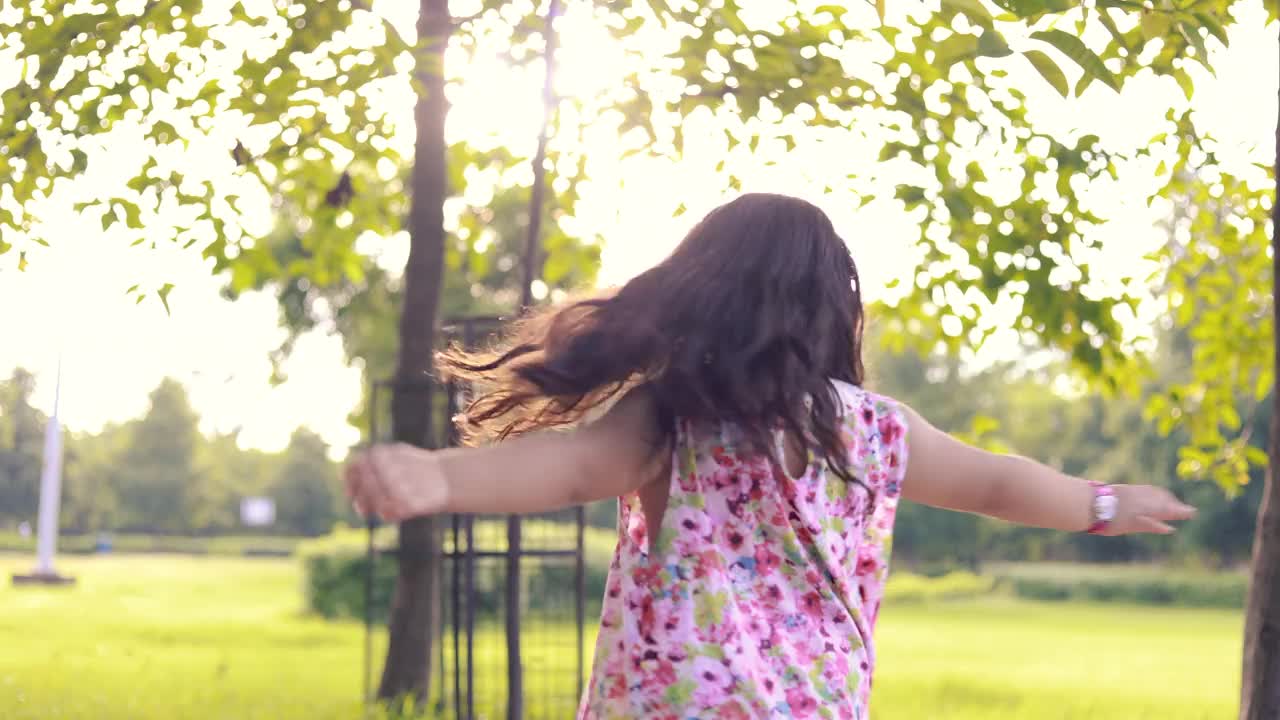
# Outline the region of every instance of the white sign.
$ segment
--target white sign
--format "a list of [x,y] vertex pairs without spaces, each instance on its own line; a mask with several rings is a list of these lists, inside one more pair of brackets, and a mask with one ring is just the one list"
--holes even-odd
[[256,527],[271,525],[275,521],[276,509],[274,499],[267,497],[249,497],[241,499],[240,514],[242,523],[247,526]]

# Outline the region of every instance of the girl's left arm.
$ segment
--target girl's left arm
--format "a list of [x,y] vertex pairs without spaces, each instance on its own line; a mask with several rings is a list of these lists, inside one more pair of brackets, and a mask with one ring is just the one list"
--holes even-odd
[[402,444],[374,446],[351,461],[344,472],[348,495],[362,513],[375,513],[389,522],[441,512],[522,514],[544,512],[624,495],[661,476],[668,462],[661,448],[664,441],[652,395],[642,387],[631,391],[599,419],[570,431],[538,432],[479,449],[455,449],[433,452]]

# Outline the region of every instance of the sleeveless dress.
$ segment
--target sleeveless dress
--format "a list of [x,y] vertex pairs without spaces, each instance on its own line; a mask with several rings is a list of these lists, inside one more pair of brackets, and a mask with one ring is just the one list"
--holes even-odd
[[733,428],[678,420],[668,504],[656,539],[647,526],[637,494],[619,498],[619,542],[610,569],[592,672],[578,715],[580,720],[731,718],[867,718],[875,659],[873,631],[887,574],[893,523],[907,461],[906,422],[898,403],[849,384],[834,383],[843,407],[842,433],[857,484],[846,482],[812,457],[802,476],[793,478],[760,453],[748,453],[745,439]]

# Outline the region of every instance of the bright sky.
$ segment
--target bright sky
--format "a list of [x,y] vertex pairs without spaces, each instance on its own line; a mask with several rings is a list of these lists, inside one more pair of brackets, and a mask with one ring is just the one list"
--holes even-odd
[[[288,381],[271,388],[268,354],[282,339],[275,302],[269,295],[251,294],[231,303],[217,294],[224,280],[212,277],[197,252],[162,243],[156,251],[134,248],[103,233],[96,218],[79,218],[70,204],[112,183],[112,163],[129,161],[131,135],[123,128],[118,142],[106,143],[74,190],[41,211],[52,248],[29,254],[30,268],[19,274],[10,262],[0,267],[0,374],[20,365],[38,373],[37,405],[51,408],[57,356],[63,352],[62,416],[72,429],[94,430],[144,412],[148,393],[166,374],[185,383],[208,432],[241,428],[243,444],[272,450],[283,447],[295,427],[307,424],[340,450],[361,439],[345,418],[361,396],[359,371],[347,365],[338,337],[321,330],[303,337],[286,366]],[[639,157],[617,160],[618,135],[606,125],[586,131],[590,182],[577,206],[581,227],[606,239],[601,283],[620,283],[662,257],[696,218],[730,196],[716,165],[727,156],[716,119],[706,112],[686,122],[687,155],[678,161]],[[877,139],[823,131],[803,133],[794,152],[764,152],[755,158],[738,149],[728,158],[747,191],[777,191],[808,197],[824,207],[852,245],[870,295],[882,294],[885,281],[911,274],[915,261],[912,220],[889,202],[875,202],[856,211],[847,194],[822,195],[824,186],[846,187],[849,170],[875,162]],[[1277,74],[1275,28],[1266,29],[1260,1],[1247,2],[1231,37],[1231,48],[1213,59],[1218,75],[1199,83],[1195,103],[1200,126],[1224,143],[1232,163],[1269,162],[1274,156]],[[1097,134],[1109,148],[1133,147],[1144,142],[1162,126],[1167,108],[1186,103],[1174,83],[1139,77],[1119,96],[1096,83],[1080,100],[1063,101],[1024,63],[1009,62],[1010,74],[1027,93],[1035,121],[1054,132],[1077,130]],[[451,130],[495,136],[520,148],[533,144],[540,102],[536,67],[516,72],[494,59],[468,66],[450,118]],[[1162,236],[1154,227],[1163,210],[1145,206],[1151,176],[1127,171],[1119,183],[1100,188],[1089,199],[1098,214],[1110,220],[1102,231],[1109,267],[1130,270]],[[562,94],[592,97],[612,85],[615,47],[586,16],[565,17],[558,85]],[[175,284],[168,317],[155,301],[136,306],[124,288],[156,278]],[[404,237],[379,242],[385,263],[402,264]],[[690,212],[673,217],[682,202]],[[406,12],[398,22],[413,23]]]

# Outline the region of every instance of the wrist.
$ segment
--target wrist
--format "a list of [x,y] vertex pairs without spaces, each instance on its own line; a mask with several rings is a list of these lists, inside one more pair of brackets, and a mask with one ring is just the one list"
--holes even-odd
[[440,508],[439,512],[454,513],[459,511],[454,507],[458,501],[454,478],[457,474],[451,466],[451,456],[457,453],[454,451],[447,450],[427,453],[424,462],[425,477],[435,478],[438,495],[437,500]]

